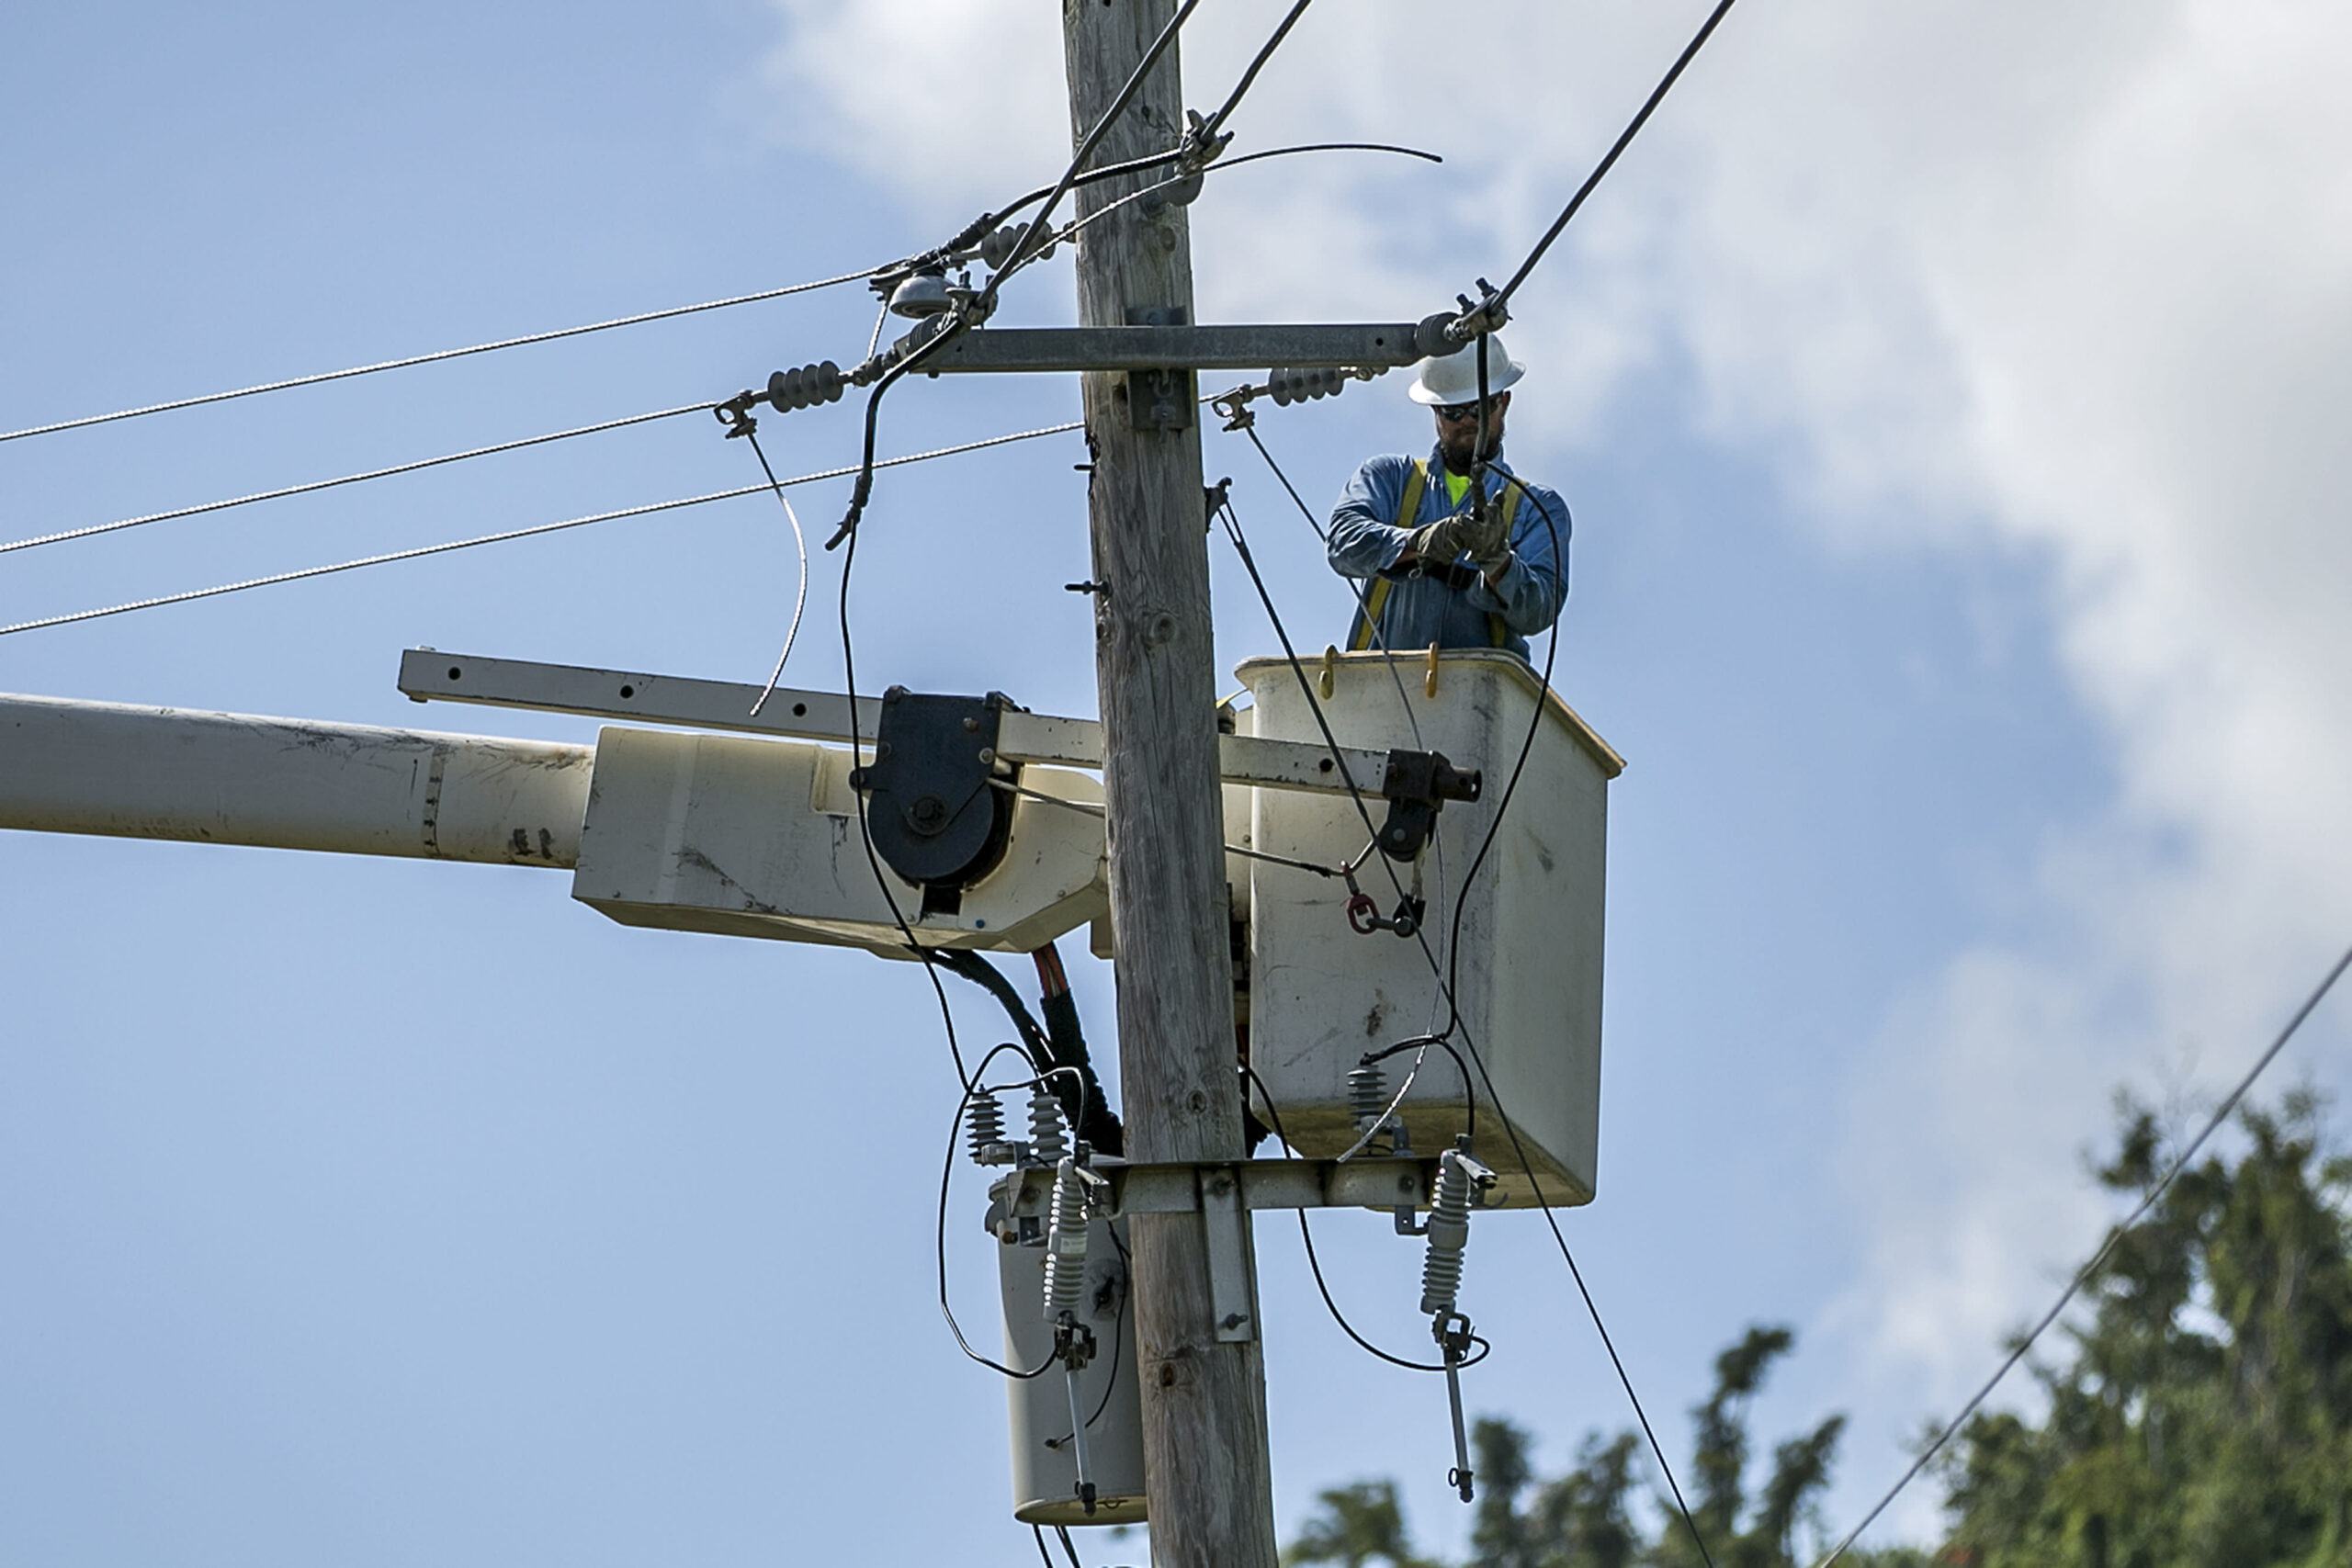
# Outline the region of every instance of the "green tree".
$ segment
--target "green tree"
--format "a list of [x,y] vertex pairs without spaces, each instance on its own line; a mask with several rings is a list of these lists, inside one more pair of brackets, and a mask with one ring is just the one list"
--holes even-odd
[[[1531,1462],[1529,1434],[1509,1422],[1491,1418],[1476,1421],[1472,1433],[1478,1492],[1469,1568],[1702,1568],[1688,1529],[1657,1501],[1636,1514],[1637,1483],[1645,1454],[1636,1434],[1587,1435],[1572,1471],[1548,1481],[1538,1481]],[[1787,1328],[1758,1326],[1718,1357],[1713,1394],[1693,1411],[1699,1438],[1691,1467],[1699,1527],[1706,1534],[1718,1568],[1793,1568],[1794,1534],[1826,1480],[1844,1417],[1833,1416],[1811,1432],[1778,1446],[1765,1483],[1751,1501],[1747,1489],[1749,1462],[1748,1406],[1773,1362],[1793,1347]],[[1392,1562],[1405,1568],[1425,1561],[1414,1555],[1392,1483],[1379,1480],[1322,1493],[1319,1510],[1284,1555],[1291,1564]],[[1882,1562],[1862,1557],[1856,1568]]]
[[[2352,1564],[2352,1223],[2345,1200],[2352,1166],[2332,1156],[2321,1134],[2317,1097],[2295,1092],[2273,1111],[2249,1109],[2238,1118],[2245,1145],[2234,1160],[2213,1155],[2187,1169],[2144,1220],[2122,1236],[2086,1286],[2086,1308],[2064,1327],[2061,1359],[2034,1368],[2048,1406],[2039,1423],[2003,1412],[1973,1417],[1945,1467],[1952,1522],[1951,1559],[1984,1568],[2317,1568]],[[2125,1100],[2116,1152],[2098,1174],[2118,1194],[2143,1193],[2171,1162],[2156,1116]]]
[[[1974,1416],[1939,1462],[1951,1533],[1933,1555],[1908,1549],[1847,1552],[1847,1568],[2352,1568],[2352,1165],[2323,1135],[2318,1098],[2301,1091],[2239,1115],[2240,1146],[2193,1164],[2104,1258],[2034,1375],[2044,1397],[2038,1418],[1998,1410]],[[1527,1433],[1490,1418],[1473,1433],[1481,1491],[1467,1568],[1701,1568],[1702,1554],[1668,1501],[1641,1482],[1646,1454],[1634,1434],[1588,1435],[1570,1472],[1546,1482],[1535,1476]],[[1828,1481],[1844,1420],[1836,1415],[1775,1447],[1760,1484],[1752,1484],[1751,1402],[1793,1339],[1786,1327],[1757,1325],[1717,1357],[1712,1394],[1693,1410],[1695,1448],[1682,1477],[1716,1568],[1806,1568],[1797,1544]],[[1416,1564],[1390,1483],[1367,1483],[1323,1495],[1324,1510],[1292,1548],[1291,1562]],[[2109,1191],[2135,1198],[2152,1187],[2174,1159],[2155,1114],[2124,1099],[2114,1151],[2097,1172]]]
[[1364,1481],[1318,1494],[1319,1513],[1310,1520],[1283,1554],[1285,1563],[1340,1563],[1353,1568],[1376,1561],[1393,1564],[1393,1568],[1439,1568],[1439,1564],[1413,1554],[1393,1481]]

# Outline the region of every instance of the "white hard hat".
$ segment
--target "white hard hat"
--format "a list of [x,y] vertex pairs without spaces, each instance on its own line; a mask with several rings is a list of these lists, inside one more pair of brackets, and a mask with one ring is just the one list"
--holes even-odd
[[[1477,353],[1467,348],[1450,355],[1423,361],[1418,377],[1408,391],[1414,400],[1426,405],[1440,406],[1475,402],[1478,397]],[[1498,335],[1490,334],[1484,340],[1489,396],[1511,388],[1524,374],[1525,366],[1510,358]]]

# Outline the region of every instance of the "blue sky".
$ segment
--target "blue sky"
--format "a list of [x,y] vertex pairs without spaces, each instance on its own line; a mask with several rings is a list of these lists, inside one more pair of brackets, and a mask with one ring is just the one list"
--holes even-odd
[[[1564,1222],[1672,1454],[1715,1351],[1751,1320],[1795,1324],[1800,1348],[1758,1410],[1762,1438],[1853,1413],[1829,1517],[1853,1517],[2098,1231],[2077,1163],[2119,1082],[2185,1106],[2235,1071],[2352,928],[2346,864],[2342,491],[2346,107],[2322,84],[2346,25],[2313,6],[1917,6],[1895,17],[1853,4],[1745,7],[1521,300],[1512,457],[1575,508],[1575,581],[1556,683],[1632,762],[1613,791],[1601,1197]],[[927,987],[861,955],[620,929],[535,872],[0,834],[0,1559],[45,1562],[1025,1561],[1006,1509],[1001,1393],[956,1354],[931,1301],[934,1166],[956,1096]],[[1057,170],[1064,123],[1049,9],[707,2],[677,6],[20,8],[0,22],[0,429],[769,287],[905,254]],[[1425,20],[1404,4],[1325,0],[1235,123],[1253,146],[1347,134],[1427,145],[1449,164],[1293,158],[1213,178],[1193,219],[1204,318],[1413,318],[1512,264],[1701,12],[1612,3],[1467,7],[1516,45],[1469,108],[1387,73]],[[412,707],[391,686],[408,645],[756,680],[790,614],[792,550],[773,502],[760,498],[0,640],[0,689],[118,701],[585,739],[584,720]],[[863,350],[872,300],[855,288],[0,447],[0,517],[10,538],[726,394],[778,367]],[[864,683],[1007,691],[1041,712],[1093,710],[1080,451],[1065,436],[884,475],[853,589]],[[2,621],[750,482],[751,455],[696,418],[0,559]],[[1323,1318],[1285,1225],[1261,1227],[1280,1511],[1293,1528],[1321,1485],[1396,1473],[1426,1539],[1456,1543],[1440,1390],[1358,1356]],[[1628,1414],[1539,1225],[1523,1215],[1482,1229],[1465,1290],[1499,1351],[1470,1398],[1537,1431],[1548,1466]],[[1426,430],[1396,376],[1261,424],[1310,500]],[[1348,600],[1247,446],[1210,435],[1295,633],[1336,638]],[[1073,385],[940,380],[893,396],[882,446],[906,451],[1074,417]],[[1336,1288],[1391,1342],[1414,1336],[1415,1257],[1371,1215],[1326,1223]],[[1204,6],[1187,99],[1221,97],[1265,8]],[[837,558],[820,555],[790,681],[838,680]],[[763,428],[786,472],[849,460],[847,403]],[[960,1310],[993,1332],[975,1182],[949,1214]],[[1273,647],[1244,578],[1214,554],[1221,659]],[[1065,320],[1068,262],[1037,269],[1007,320]],[[2298,1045],[2298,1071],[2343,1082],[2341,1010]],[[1108,972],[1077,975],[1095,1035],[1110,1038]],[[840,484],[798,492],[820,532],[845,500]]]

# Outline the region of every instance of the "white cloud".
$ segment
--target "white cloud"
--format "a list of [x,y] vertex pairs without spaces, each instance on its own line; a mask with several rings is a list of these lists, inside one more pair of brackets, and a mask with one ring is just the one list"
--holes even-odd
[[[2118,793],[2103,822],[2048,853],[2036,896],[2067,938],[2049,949],[1967,951],[1888,1021],[1888,1066],[1853,1095],[1852,1185],[1879,1206],[1869,1263],[1839,1306],[1882,1359],[1949,1403],[1979,1375],[1996,1333],[2034,1311],[2099,1222],[2075,1158],[2112,1086],[2193,1041],[2198,1084],[2233,1075],[2352,927],[2352,749],[2341,714],[2351,684],[2352,216],[2350,11],[2309,0],[2112,0],[2060,7],[2016,0],[1742,6],[1527,295],[1515,345],[1571,384],[1533,434],[1567,440],[1630,369],[1679,355],[1695,367],[1710,422],[1726,439],[1775,451],[1834,547],[2019,551],[2049,563],[2064,669],[2112,743]],[[1447,180],[1339,158],[1236,175],[1200,212],[1206,310],[1235,314],[1315,297],[1334,312],[1451,298],[1463,256],[1513,255],[1623,120],[1704,6],[1496,0],[1450,8],[1446,39],[1478,27],[1492,46],[1449,75],[1426,6],[1368,0],[1314,9],[1238,122],[1259,143],[1347,136],[1419,142],[1448,155]],[[887,0],[842,8],[776,0],[791,27],[776,69],[801,92],[800,132],[956,217],[977,164],[1051,172],[1067,141],[1049,11]],[[1228,81],[1271,15],[1205,6],[1187,39],[1192,81]],[[1899,1146],[1862,1130],[1901,1117]]]

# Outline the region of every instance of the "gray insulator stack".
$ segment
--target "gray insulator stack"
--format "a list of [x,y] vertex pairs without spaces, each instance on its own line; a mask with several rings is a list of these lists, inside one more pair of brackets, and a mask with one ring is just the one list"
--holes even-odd
[[1048,1322],[1058,1322],[1063,1314],[1069,1314],[1075,1322],[1082,1296],[1089,1240],[1089,1216],[1085,1190],[1073,1158],[1065,1155],[1058,1161],[1049,1219],[1044,1288],[1044,1310]]
[[974,1162],[984,1166],[1006,1163],[1006,1144],[1002,1108],[992,1092],[975,1092],[967,1102],[966,1117],[968,1152]]
[[1468,1217],[1472,1178],[1457,1150],[1447,1150],[1441,1157],[1437,1190],[1426,1232],[1428,1246],[1425,1260],[1420,1311],[1436,1316],[1454,1314],[1469,1227]]
[[1345,369],[1338,367],[1277,367],[1269,371],[1268,390],[1277,406],[1340,394],[1350,376]]
[[818,364],[773,372],[768,383],[767,399],[779,413],[840,400],[844,384],[844,376],[836,364],[828,359]]
[[[980,241],[980,255],[985,265],[992,271],[1002,269],[1028,235],[1029,224],[1010,224],[999,228]],[[1035,259],[1043,260],[1051,257],[1058,242],[1051,241]]]
[[1058,1098],[1046,1087],[1041,1085],[1031,1090],[1029,1108],[1031,1134],[1029,1155],[1035,1164],[1059,1164],[1069,1152],[1069,1145],[1065,1133],[1062,1108]]
[[[1350,1071],[1347,1080],[1354,1125],[1359,1137],[1366,1137],[1378,1132],[1386,1117],[1388,1093],[1383,1068],[1378,1063],[1364,1062]],[[1369,1148],[1379,1140],[1373,1138],[1365,1145]]]

